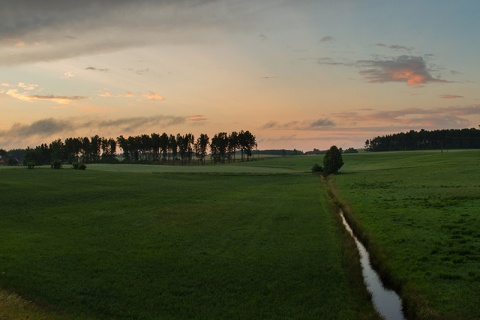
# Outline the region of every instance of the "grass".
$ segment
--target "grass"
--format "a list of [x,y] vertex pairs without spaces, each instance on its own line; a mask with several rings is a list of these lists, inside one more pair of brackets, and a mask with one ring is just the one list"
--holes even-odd
[[2,201],[0,216],[0,286],[4,291],[0,295],[0,319],[22,319],[26,317],[19,310],[27,310],[30,319],[175,319],[377,319],[364,289],[359,284],[360,272],[351,240],[344,233],[336,215],[332,214],[318,177],[308,174],[313,157],[272,159],[232,165],[197,167],[113,166],[89,165],[85,172],[66,168],[55,170],[39,168],[2,170],[0,182]]
[[480,151],[476,151],[367,153],[354,155],[344,155],[345,164],[336,180],[337,195],[350,207],[349,218],[356,227],[357,232],[370,249],[384,277],[399,290],[406,301],[407,311],[412,318],[423,319],[480,319],[480,306],[477,301],[480,294],[480,196]]

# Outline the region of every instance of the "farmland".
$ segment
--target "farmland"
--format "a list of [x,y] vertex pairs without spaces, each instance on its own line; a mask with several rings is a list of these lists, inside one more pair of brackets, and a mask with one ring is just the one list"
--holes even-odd
[[2,289],[0,317],[4,319],[26,318],[25,313],[31,319],[161,319],[377,319],[361,284],[360,269],[354,260],[353,245],[342,229],[337,217],[330,209],[318,177],[308,173],[313,158],[285,158],[230,165],[198,167],[136,166],[112,166],[92,165],[84,172],[65,167],[60,170],[39,167],[32,170],[18,168],[1,170],[0,191],[2,195],[2,211],[0,215],[0,285]]
[[314,163],[321,163],[321,157],[281,157],[224,165],[191,166],[89,165],[87,171],[41,168],[1,168],[0,183],[2,202],[0,217],[0,312],[1,319],[25,318],[34,319],[377,319],[363,287],[354,245],[343,229],[323,189],[327,189],[344,209],[350,223],[369,250],[384,279],[399,291],[404,300],[408,318],[424,319],[479,319],[480,313],[477,298],[480,294],[480,172],[480,151],[417,151],[374,153],[343,154],[344,164],[339,174],[324,181],[309,172]]
[[348,157],[341,174],[336,177],[336,191],[350,212],[349,219],[357,228],[357,232],[372,252],[385,278],[398,289],[406,300],[409,314],[424,319],[446,318],[451,319],[480,319],[480,306],[477,301],[480,294],[480,151],[457,151],[437,152],[398,152],[361,154]]

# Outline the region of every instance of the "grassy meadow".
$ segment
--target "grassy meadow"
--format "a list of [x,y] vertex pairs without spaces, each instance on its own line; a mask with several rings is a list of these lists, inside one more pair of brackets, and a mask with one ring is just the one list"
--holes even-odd
[[332,187],[349,212],[348,217],[355,227],[357,232],[373,253],[374,258],[388,281],[401,291],[401,295],[406,299],[407,312],[412,318],[425,319],[480,319],[480,238],[480,150],[470,151],[366,153],[344,156],[345,165],[332,183]]
[[318,177],[308,173],[316,158],[299,157],[272,159],[239,164],[200,167],[115,165],[89,165],[86,171],[73,170],[66,166],[60,170],[45,168],[7,168],[0,170],[0,319],[374,319],[378,319],[361,284],[361,276],[352,241],[343,230],[337,216],[331,209]]

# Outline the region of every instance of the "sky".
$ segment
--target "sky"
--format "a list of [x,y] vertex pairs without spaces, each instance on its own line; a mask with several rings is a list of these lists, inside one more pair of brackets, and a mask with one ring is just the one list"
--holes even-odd
[[295,149],[304,151],[328,148],[332,146],[362,148],[368,138],[413,130],[476,128],[480,125],[480,44],[478,40],[480,1],[476,0],[261,0],[95,0],[0,0],[0,148],[7,149],[32,147],[58,139],[99,135],[108,138],[165,132],[169,134],[205,133],[212,137],[215,133],[248,130],[255,135],[259,149]]

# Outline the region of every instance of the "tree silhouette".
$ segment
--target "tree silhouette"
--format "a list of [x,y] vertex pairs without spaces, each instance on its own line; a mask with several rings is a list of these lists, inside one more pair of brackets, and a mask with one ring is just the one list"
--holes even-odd
[[343,165],[344,164],[340,150],[335,146],[332,146],[326,153],[324,156],[323,163],[323,171],[324,175],[337,174],[339,170]]

